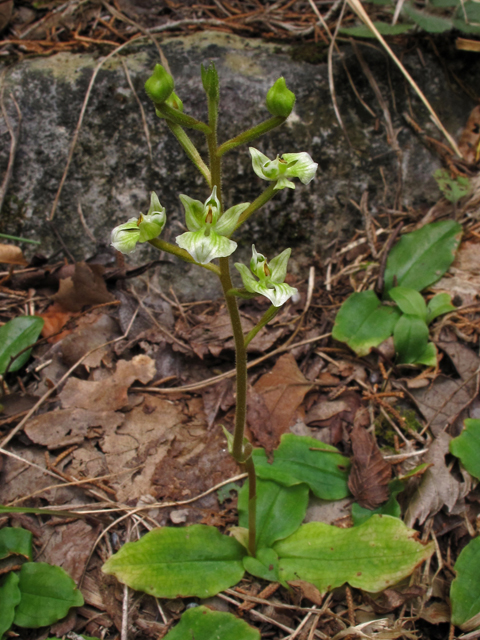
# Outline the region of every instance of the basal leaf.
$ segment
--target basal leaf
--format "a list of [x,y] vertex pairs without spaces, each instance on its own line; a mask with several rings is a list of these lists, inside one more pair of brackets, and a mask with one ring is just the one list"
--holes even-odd
[[314,584],[322,594],[347,582],[353,587],[372,592],[376,592],[391,586],[412,573],[417,566],[433,554],[435,548],[433,543],[424,545],[416,540],[417,532],[407,527],[401,520],[388,516],[374,515],[365,523],[357,527],[344,529],[318,522],[302,525],[291,537],[276,543],[273,548],[279,556],[280,574],[286,580],[303,580]]
[[404,235],[392,249],[387,260],[385,274],[385,291],[387,292],[395,286],[401,286],[411,288],[420,291],[437,281],[448,269],[452,263],[461,238],[462,226],[453,220],[448,220],[429,224],[413,232]]
[[473,23],[467,22],[462,18],[458,18],[453,20],[453,24],[455,28],[462,32],[466,34],[479,35],[480,33],[480,25]]
[[[380,34],[388,36],[391,35],[399,35],[408,31],[415,26],[412,24],[398,24],[392,25],[388,23],[376,21],[373,23]],[[354,27],[342,28],[338,29],[340,33],[354,37],[361,38],[376,38],[375,34],[365,25],[360,25]],[[376,4],[387,4],[389,3],[384,3],[376,2]]]
[[398,518],[401,518],[401,509],[397,499],[398,494],[403,491],[405,487],[403,482],[396,478],[389,483],[390,498],[384,504],[373,510],[371,510],[361,506],[357,503],[353,503],[351,511],[354,526],[358,526],[364,523],[375,514],[388,515]]
[[452,29],[453,25],[451,20],[425,12],[421,11],[406,3],[405,4],[402,11],[411,19],[423,30],[429,33],[442,33]]
[[414,289],[398,286],[400,287],[395,287],[388,292],[391,299],[396,302],[401,311],[405,314],[416,316],[425,321],[427,317],[427,307],[424,298],[419,292]]
[[[43,319],[35,316],[20,316],[9,321],[0,328],[0,374],[4,374],[12,358],[27,347],[35,343],[42,330],[44,322]],[[22,367],[28,360],[30,356],[31,350],[27,350],[14,360],[8,370],[12,372],[16,371]]]
[[5,527],[0,530],[0,559],[6,558],[10,555],[17,555],[25,557],[28,560],[32,560],[32,536],[31,532],[22,528]]
[[288,586],[282,579],[279,574],[279,563],[277,554],[270,548],[262,548],[257,551],[256,557],[246,556],[243,561],[244,567],[247,572],[256,577],[274,582],[281,582],[284,586],[288,588]]
[[[460,554],[455,564],[456,577],[451,584],[450,595],[452,610],[452,617],[451,622],[465,631],[471,631],[475,628],[480,626],[480,620],[477,618],[480,613],[480,582],[478,577],[480,574],[480,536],[470,541]],[[472,624],[467,624],[475,617],[476,619]]]
[[19,578],[15,572],[9,572],[7,575],[0,579],[0,640],[2,640],[5,633],[9,630],[13,623],[15,615],[15,608],[20,603],[21,597],[21,593],[18,587]]
[[36,628],[52,624],[65,617],[72,606],[82,606],[84,602],[83,597],[70,576],[60,567],[38,562],[24,563],[19,573],[19,587],[21,594],[21,600],[15,611],[14,624],[21,627],[30,628]]
[[415,363],[424,353],[427,347],[429,331],[425,321],[416,316],[404,314],[398,321],[394,330],[394,341],[395,349],[399,363],[404,364],[408,364]]
[[435,318],[448,312],[455,311],[456,307],[451,304],[451,296],[447,293],[439,293],[432,298],[429,302],[427,308],[427,324],[430,324]]
[[480,419],[467,419],[464,421],[465,427],[463,432],[457,437],[451,440],[449,447],[451,453],[461,460],[462,464],[469,473],[476,478],[480,480]]
[[[273,543],[290,535],[300,526],[305,516],[308,503],[309,487],[305,484],[298,484],[290,486],[284,486],[272,481],[264,480],[257,478],[256,523],[256,541],[257,549],[265,547],[271,547]],[[248,480],[239,492],[238,499],[239,525],[243,527],[248,527]]]
[[352,294],[342,305],[337,314],[332,332],[333,339],[345,343],[360,356],[368,355],[372,347],[377,347],[391,335],[400,314],[396,307],[383,306],[373,290]]
[[437,350],[435,344],[430,341],[426,346],[424,351],[422,355],[415,360],[414,364],[421,364],[430,367],[435,367],[437,364]]
[[266,480],[271,480],[288,487],[305,483],[317,497],[327,500],[334,500],[341,499],[349,495],[348,482],[349,459],[341,455],[335,447],[323,443],[313,438],[291,434],[284,434],[281,438],[280,446],[275,450],[273,464],[269,463],[263,449],[254,450],[253,457],[258,478]]
[[204,606],[201,606],[186,610],[177,626],[165,636],[164,640],[260,640],[260,633],[242,620],[229,613],[213,611]]
[[102,566],[103,573],[112,574],[121,582],[132,588],[162,598],[193,597],[208,598],[237,583],[244,575],[242,560],[247,551],[234,539],[221,534],[216,528],[203,525],[193,525],[181,528],[164,527],[149,532],[137,542],[127,543]]

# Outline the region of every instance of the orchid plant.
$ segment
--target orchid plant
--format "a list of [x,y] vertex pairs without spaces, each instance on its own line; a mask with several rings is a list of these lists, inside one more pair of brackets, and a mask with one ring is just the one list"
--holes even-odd
[[[176,244],[167,242],[160,237],[166,222],[166,213],[156,194],[152,192],[149,211],[118,226],[112,231],[112,244],[120,252],[130,254],[138,243],[147,243],[216,274],[220,281],[233,331],[236,356],[236,405],[234,433],[223,428],[230,454],[247,473],[248,479],[240,491],[238,505],[240,526],[231,528],[229,537],[210,526],[164,527],[151,531],[136,542],[127,543],[104,564],[103,572],[114,575],[126,585],[158,597],[210,597],[240,581],[246,571],[255,576],[288,586],[288,581],[301,579],[314,583],[322,593],[345,582],[374,592],[409,574],[420,561],[433,553],[433,546],[425,547],[412,538],[413,533],[398,519],[378,516],[344,535],[344,543],[337,545],[339,529],[318,523],[301,524],[305,516],[309,491],[328,501],[349,496],[348,481],[349,460],[332,446],[309,437],[285,433],[270,465],[263,449],[255,449],[245,436],[247,408],[247,345],[298,290],[286,283],[290,247],[269,260],[253,244],[250,264],[234,263],[244,285],[236,289],[231,278],[230,257],[238,247],[232,234],[283,188],[296,189],[295,179],[306,185],[315,177],[317,165],[307,152],[286,153],[272,160],[255,148],[250,147],[253,171],[269,185],[252,203],[241,203],[225,208],[222,186],[222,159],[224,154],[243,144],[247,144],[285,122],[295,105],[295,95],[287,88],[284,78],[279,78],[266,94],[266,106],[272,117],[221,144],[217,140],[219,85],[217,71],[212,63],[200,71],[208,103],[208,122],[202,122],[185,113],[181,99],[175,94],[173,77],[159,64],[145,86],[159,117],[163,119],[205,181],[209,195],[204,202],[180,194],[187,231],[176,237]],[[258,640],[258,632],[233,616],[200,608],[185,613],[180,624],[167,635],[167,640],[200,640],[223,637],[233,640]],[[255,327],[244,336],[237,299],[264,296],[272,303]],[[209,155],[208,165],[184,129],[192,129],[205,134]]]

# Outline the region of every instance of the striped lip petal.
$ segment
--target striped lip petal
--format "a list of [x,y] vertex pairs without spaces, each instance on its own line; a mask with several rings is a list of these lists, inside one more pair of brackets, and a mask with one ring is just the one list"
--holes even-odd
[[237,246],[235,242],[224,236],[218,234],[212,229],[203,228],[195,232],[187,232],[177,237],[176,241],[179,246],[187,251],[196,262],[200,264],[207,264],[216,258],[227,257],[231,255],[235,250]]

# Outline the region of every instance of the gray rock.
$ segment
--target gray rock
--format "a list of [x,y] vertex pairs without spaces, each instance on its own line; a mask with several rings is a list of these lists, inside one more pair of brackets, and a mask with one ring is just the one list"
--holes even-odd
[[[344,61],[363,100],[379,115],[376,121],[356,98],[338,56],[333,60],[338,104],[354,149],[350,148],[335,118],[329,89],[327,63],[313,64],[297,59],[303,50],[207,31],[189,37],[164,40],[162,44],[187,113],[206,120],[206,107],[199,72],[200,63],[216,62],[221,82],[221,114],[219,133],[220,142],[269,117],[264,103],[267,90],[281,74],[298,97],[295,109],[286,124],[253,144],[271,158],[284,152],[308,151],[319,165],[318,178],[307,186],[298,184],[296,190],[283,190],[237,234],[240,258],[248,261],[252,240],[270,258],[288,245],[293,247],[292,270],[300,271],[337,239],[342,241],[363,225],[360,215],[350,200],[357,202],[368,188],[371,213],[393,207],[399,161],[387,141],[379,106],[349,44],[343,47]],[[109,245],[110,228],[148,209],[149,192],[154,189],[167,209],[168,221],[164,236],[173,240],[183,229],[183,209],[177,196],[182,192],[204,201],[208,194],[207,188],[147,99],[142,86],[159,58],[155,48],[146,42],[132,45],[108,61],[98,73],[54,219],[59,234],[77,260],[93,256],[100,245]],[[62,53],[48,58],[35,58],[18,63],[7,72],[5,94],[8,113],[15,122],[15,108],[8,95],[14,91],[23,119],[13,176],[1,214],[0,232],[40,239],[42,252],[48,254],[60,248],[59,242],[47,220],[66,164],[70,146],[92,72],[100,60],[92,56]],[[406,206],[432,202],[440,195],[431,174],[440,165],[405,124],[401,114],[412,105],[414,117],[429,134],[440,138],[419,100],[412,94],[398,70],[370,43],[361,50],[390,108],[402,152],[400,168],[404,186],[402,204]],[[449,87],[438,59],[426,51],[421,58],[415,51],[403,59],[452,135],[457,136],[475,103]],[[224,157],[224,183],[226,206],[254,199],[267,185],[253,174],[247,147],[240,147]],[[181,298],[214,296],[218,289],[207,272],[198,273],[198,268],[173,261],[158,269],[160,286],[173,286]],[[480,85],[480,58],[466,53],[453,60],[453,70],[460,80],[472,86]],[[122,59],[126,64],[144,110],[153,149],[153,160],[149,155],[140,109],[126,79]],[[144,246],[127,260],[137,264],[159,256],[150,246]],[[202,134],[190,132],[206,160],[207,154]],[[8,143],[0,151],[0,170],[4,172],[8,161]],[[80,202],[85,220],[96,241],[88,237],[78,212]],[[7,143],[8,135],[4,126],[2,139]],[[193,280],[183,275],[196,274]]]

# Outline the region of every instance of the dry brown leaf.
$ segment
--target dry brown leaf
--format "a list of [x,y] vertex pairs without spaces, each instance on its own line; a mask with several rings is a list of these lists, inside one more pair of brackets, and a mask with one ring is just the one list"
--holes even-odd
[[449,445],[451,438],[446,432],[440,432],[432,444],[422,460],[433,465],[426,470],[416,491],[410,501],[405,516],[405,523],[412,528],[417,520],[420,525],[430,516],[434,515],[444,507],[451,511],[459,499],[464,497],[470,490],[470,482],[459,483],[450,472],[445,461],[445,455],[449,453]]
[[459,302],[455,304],[467,305],[476,302],[480,296],[480,243],[473,241],[467,241],[462,243],[457,253],[454,261],[449,271],[448,277],[443,277],[430,288],[436,292],[447,292],[451,294],[452,298],[456,297]]
[[114,296],[108,292],[105,282],[102,276],[105,270],[103,266],[95,264],[88,265],[84,262],[75,263],[74,273],[60,281],[59,290],[52,298],[62,306],[64,310],[71,311],[81,311],[84,306],[102,304],[115,300]]
[[76,408],[99,411],[117,411],[128,404],[128,389],[136,379],[146,385],[155,376],[155,365],[152,359],[144,355],[137,355],[130,361],[122,360],[118,361],[115,373],[103,380],[81,380],[73,377],[68,380],[59,396],[63,409]]
[[60,341],[72,332],[69,330],[62,331],[63,327],[74,317],[78,315],[78,313],[66,312],[58,303],[54,303],[48,307],[48,309],[39,315],[44,321],[44,325],[42,331],[42,337],[47,338],[49,343],[55,343]]
[[99,316],[93,312],[80,318],[77,327],[74,332],[62,340],[61,348],[63,360],[67,366],[71,366],[91,350],[95,348],[97,349],[83,360],[83,365],[87,367],[98,367],[109,351],[111,351],[112,345],[108,345],[101,348],[96,348],[112,340],[120,335],[116,321],[105,313]]
[[262,399],[271,419],[265,424],[267,414],[263,408],[259,410],[260,402],[256,402],[256,416],[250,413],[248,419],[248,424],[258,443],[265,448],[267,452],[271,452],[279,444],[281,435],[287,432],[294,421],[295,415],[305,396],[312,387],[300,371],[292,354],[288,353],[279,358],[272,371],[262,376],[254,386],[254,390]]
[[[16,265],[20,265],[24,266],[28,264],[28,263],[24,257],[21,248],[14,245],[0,244],[0,263],[11,264]],[[0,14],[0,26],[1,24],[1,12]],[[0,3],[0,11],[2,6]],[[0,28],[1,31],[1,25]]]
[[392,472],[391,466],[384,460],[372,435],[363,428],[355,427],[351,434],[351,440],[353,451],[352,466],[348,482],[348,487],[358,503],[363,507],[371,510],[375,509],[387,500],[389,496],[388,487]]
[[479,159],[480,129],[480,106],[475,106],[468,119],[459,141],[458,147],[467,163],[471,164],[475,164]]
[[12,15],[14,4],[13,0],[6,0],[0,4],[0,32],[4,30],[9,23]]
[[300,596],[300,601],[304,598],[308,600],[318,606],[322,606],[323,598],[320,592],[315,586],[310,583],[306,582],[302,580],[294,580],[287,583],[295,590],[297,597]]
[[337,400],[331,401],[325,400],[327,401],[321,401],[314,405],[306,415],[305,422],[307,425],[316,422],[322,422],[331,418],[341,412],[349,410],[348,403],[344,400]]
[[114,429],[122,424],[124,417],[123,413],[111,411],[93,411],[77,408],[51,411],[34,418],[28,422],[25,428],[25,432],[34,443],[45,446],[51,450],[66,447],[83,442],[88,433],[90,427],[104,427],[108,430]]

